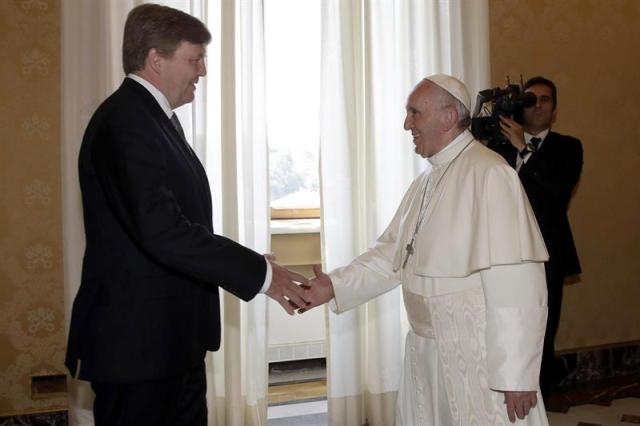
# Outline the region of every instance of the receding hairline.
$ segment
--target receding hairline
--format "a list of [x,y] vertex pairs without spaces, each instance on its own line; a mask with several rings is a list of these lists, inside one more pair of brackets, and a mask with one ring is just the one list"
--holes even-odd
[[[458,128],[463,129],[468,128],[471,119],[469,109],[458,99],[445,89],[427,78],[423,78],[414,88],[409,97],[409,99],[413,96],[420,96],[420,102],[426,104],[432,103],[437,110],[452,108],[456,111],[458,118]],[[409,101],[408,99],[407,106]]]
[[422,99],[423,102],[432,102],[439,107],[444,107],[455,106],[455,102],[457,99],[450,93],[439,85],[428,79],[424,78],[415,86],[410,96],[416,94],[422,94],[423,98]]

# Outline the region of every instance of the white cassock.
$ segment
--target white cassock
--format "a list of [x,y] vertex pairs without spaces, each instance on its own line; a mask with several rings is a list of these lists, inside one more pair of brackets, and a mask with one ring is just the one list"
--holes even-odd
[[[501,157],[475,140],[466,130],[440,152],[428,159],[433,169],[420,175],[410,186],[391,223],[373,247],[349,264],[330,273],[336,297],[329,306],[337,313],[346,311],[402,284],[405,304],[411,328],[407,336],[404,369],[397,402],[396,424],[408,426],[436,425],[485,426],[509,425],[502,391],[538,391],[538,404],[525,419],[515,422],[521,425],[548,425],[538,382],[547,313],[547,301],[544,264],[548,257],[538,226],[517,174]],[[422,220],[405,267],[406,246],[412,240],[420,216]]]

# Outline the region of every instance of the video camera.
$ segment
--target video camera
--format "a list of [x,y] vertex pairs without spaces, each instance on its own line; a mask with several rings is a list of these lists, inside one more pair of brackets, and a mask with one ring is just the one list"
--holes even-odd
[[504,115],[523,125],[523,110],[536,104],[536,94],[522,91],[522,85],[512,84],[508,81],[507,85],[504,89],[496,88],[483,90],[478,93],[474,110],[471,121],[471,131],[475,138],[497,143],[508,143],[508,141],[501,132],[500,121],[499,117]]

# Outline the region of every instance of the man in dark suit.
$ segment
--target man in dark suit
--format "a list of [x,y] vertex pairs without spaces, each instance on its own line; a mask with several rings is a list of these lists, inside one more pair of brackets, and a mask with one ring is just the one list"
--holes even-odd
[[540,380],[543,397],[547,400],[550,386],[556,379],[554,372],[554,342],[559,323],[564,281],[567,276],[579,274],[581,270],[567,215],[567,211],[570,199],[580,176],[583,162],[583,152],[581,143],[578,139],[556,133],[550,130],[557,114],[557,91],[554,82],[542,77],[534,77],[526,82],[524,90],[535,94],[537,98],[536,105],[523,110],[523,126],[508,117],[501,117],[502,132],[508,142],[491,141],[488,146],[498,152],[517,170],[534,212],[550,256],[545,268],[548,292],[548,303],[549,311],[544,345]]
[[304,290],[295,282],[306,283],[306,279],[266,260],[264,256],[213,232],[211,195],[205,170],[188,144],[173,109],[192,101],[198,79],[206,74],[204,59],[210,33],[199,20],[178,10],[153,4],[146,4],[131,10],[125,25],[123,47],[124,82],[95,112],[85,132],[79,158],[79,174],[83,202],[86,243],[81,285],[74,302],[66,362],[72,375],[90,381],[95,392],[94,413],[96,425],[207,425],[205,361],[205,351],[216,351],[220,345],[219,286],[247,302],[262,291],[276,300],[291,314],[295,307],[304,305]]

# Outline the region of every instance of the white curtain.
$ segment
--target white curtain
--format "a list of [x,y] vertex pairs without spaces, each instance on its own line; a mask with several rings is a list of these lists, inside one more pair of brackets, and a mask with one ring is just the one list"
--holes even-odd
[[[386,226],[411,180],[427,167],[427,163],[413,153],[413,146],[403,127],[405,101],[413,86],[427,75],[442,72],[456,76],[466,83],[472,96],[489,85],[488,6],[486,0],[351,0],[323,0],[322,5],[321,173],[323,228],[323,262],[327,271],[346,264],[372,244]],[[401,373],[404,337],[407,327],[399,288],[352,311],[339,315],[329,314],[328,404],[330,425],[388,425],[394,423],[396,395]]]
[[[215,47],[209,48],[209,57],[220,58],[220,80],[216,83],[210,73],[208,84],[215,87],[208,91],[208,105],[220,113],[208,114],[207,124],[219,129],[220,143],[207,144],[207,167],[215,197],[214,211],[222,211],[221,222],[217,227],[224,234],[262,253],[270,252],[269,219],[269,188],[265,114],[263,12],[262,1],[219,0],[214,6],[210,3],[210,29],[221,28],[219,54],[214,52]],[[265,295],[259,295],[247,305],[228,293],[224,294],[224,335],[221,349],[212,355],[213,362],[209,364],[209,425],[227,426],[266,425],[267,411],[268,364],[266,356],[267,346],[267,304]],[[221,99],[219,109],[214,106],[216,99]],[[207,134],[216,139],[212,133],[218,131],[212,128]],[[213,177],[219,174],[219,178],[213,182]],[[216,89],[220,89],[220,95],[216,96]]]
[[[217,232],[230,237],[260,252],[269,252],[267,155],[264,116],[262,1],[208,0],[155,0],[160,3],[181,9],[207,22],[213,38],[208,50],[208,76],[200,82],[194,104],[182,107],[177,111],[187,136],[207,169],[214,197],[214,221]],[[62,0],[62,159],[65,292],[66,318],[70,319],[71,305],[80,283],[81,262],[84,250],[84,235],[80,194],[77,172],[77,159],[83,133],[94,109],[122,82],[121,52],[122,34],[127,13],[143,0],[101,0],[89,1]],[[262,294],[246,305],[224,292],[223,301],[223,341],[221,350],[207,357],[209,425],[241,425],[266,424],[267,362],[266,301]],[[71,380],[69,392],[69,424],[74,425],[92,425],[92,391],[86,382]]]

